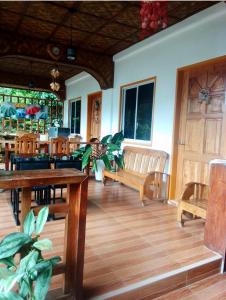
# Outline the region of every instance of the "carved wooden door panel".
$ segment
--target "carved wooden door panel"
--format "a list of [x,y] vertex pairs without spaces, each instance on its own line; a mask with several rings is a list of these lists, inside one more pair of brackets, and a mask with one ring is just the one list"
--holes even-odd
[[225,102],[225,96],[226,86],[225,82],[226,74],[226,68],[221,65],[212,65],[204,68],[187,71],[184,74],[181,98],[181,107],[179,131],[178,148],[177,176],[176,185],[176,199],[180,196],[185,184],[193,181],[208,184],[209,180],[209,161],[216,158],[226,158],[226,125]]
[[101,112],[102,100],[102,96],[101,92],[97,92],[88,96],[88,103],[87,130],[87,138],[88,142],[91,138],[98,138],[99,140],[101,133]]

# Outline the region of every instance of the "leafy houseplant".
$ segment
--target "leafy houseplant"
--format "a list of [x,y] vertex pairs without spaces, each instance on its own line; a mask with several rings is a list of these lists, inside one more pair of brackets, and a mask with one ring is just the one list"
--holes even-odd
[[[49,250],[52,248],[52,242],[48,239],[39,240],[39,236],[47,220],[48,214],[48,207],[44,207],[40,211],[36,219],[32,210],[26,216],[23,227],[23,232],[17,232],[7,235],[0,243],[0,264],[5,265],[0,267],[0,300],[44,300],[47,294],[52,274],[52,268],[61,260],[59,256],[56,256],[49,259],[44,259],[42,255],[42,251]],[[16,264],[15,259],[16,254],[20,254],[20,259],[19,264]]]
[[123,168],[124,164],[123,160],[123,156],[121,148],[121,144],[124,138],[122,131],[121,131],[113,135],[107,135],[102,138],[99,144],[90,144],[85,147],[81,147],[78,151],[77,149],[73,154],[74,157],[81,157],[82,159],[82,169],[83,169],[88,166],[91,161],[92,163],[92,171],[97,171],[97,162],[98,160],[102,160],[107,170],[114,170],[113,165],[112,167],[114,161],[119,168]]

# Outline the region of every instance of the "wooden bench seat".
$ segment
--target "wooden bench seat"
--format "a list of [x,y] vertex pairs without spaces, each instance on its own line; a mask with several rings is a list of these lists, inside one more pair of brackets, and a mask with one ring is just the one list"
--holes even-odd
[[140,199],[143,204],[144,196],[146,196],[150,199],[167,200],[168,198],[168,175],[164,173],[165,164],[168,158],[168,154],[166,152],[158,150],[144,148],[132,147],[128,146],[124,148],[124,162],[125,166],[124,169],[121,169],[116,172],[104,170],[103,175],[103,181],[105,185],[107,178],[118,181],[135,189],[140,192]]
[[207,206],[208,202],[208,186],[204,184],[195,182],[189,182],[185,187],[185,189],[178,203],[178,214],[177,219],[179,223],[183,226],[185,221],[190,220],[188,219],[184,219],[182,214],[186,214],[188,218],[188,214],[185,213],[189,213],[191,217],[190,219],[192,220],[196,218],[201,218],[206,219]]

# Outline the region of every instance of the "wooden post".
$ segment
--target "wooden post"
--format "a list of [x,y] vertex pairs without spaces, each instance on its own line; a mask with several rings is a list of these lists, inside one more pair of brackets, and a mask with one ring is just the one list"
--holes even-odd
[[219,252],[224,258],[226,251],[226,161],[221,161],[221,163],[215,163],[211,165],[210,178],[210,183],[208,203],[206,221],[205,227],[204,242],[207,247],[214,251]]
[[77,299],[82,299],[83,273],[84,260],[85,238],[86,213],[87,203],[87,195],[88,179],[86,178],[80,185],[76,184],[68,184],[67,189],[67,202],[69,205],[69,209],[68,214],[66,218],[65,229],[65,258],[64,256],[65,264],[65,273],[64,294],[69,293],[73,295]]
[[30,187],[26,188],[22,188],[22,192],[21,199],[22,199],[21,204],[21,223],[20,228],[22,232],[23,229],[23,223],[25,218],[27,214],[30,210],[31,206],[31,193],[32,191]]

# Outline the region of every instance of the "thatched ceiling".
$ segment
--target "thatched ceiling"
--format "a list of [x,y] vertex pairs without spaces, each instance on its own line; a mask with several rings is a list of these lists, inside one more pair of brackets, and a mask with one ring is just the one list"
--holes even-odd
[[[112,56],[116,53],[136,43],[140,40],[140,1],[134,1],[44,1],[40,2],[24,1],[0,1],[0,29],[1,33],[0,42],[0,50],[1,56],[10,55],[14,55],[11,57],[0,59],[0,71],[15,74],[21,74],[30,75],[29,61],[37,60],[33,64],[33,76],[49,79],[49,71],[56,61],[61,71],[61,79],[64,80],[84,70],[89,72],[98,79],[102,88],[107,88],[112,86],[113,80],[113,69]],[[184,19],[216,3],[215,2],[199,1],[168,1],[168,8],[169,26],[179,22]],[[65,50],[70,44],[70,28],[72,22],[72,41],[77,50],[77,58],[75,62],[68,62],[65,56]],[[57,46],[61,49],[62,53],[60,58],[54,59],[45,52],[48,44],[50,47]]]

